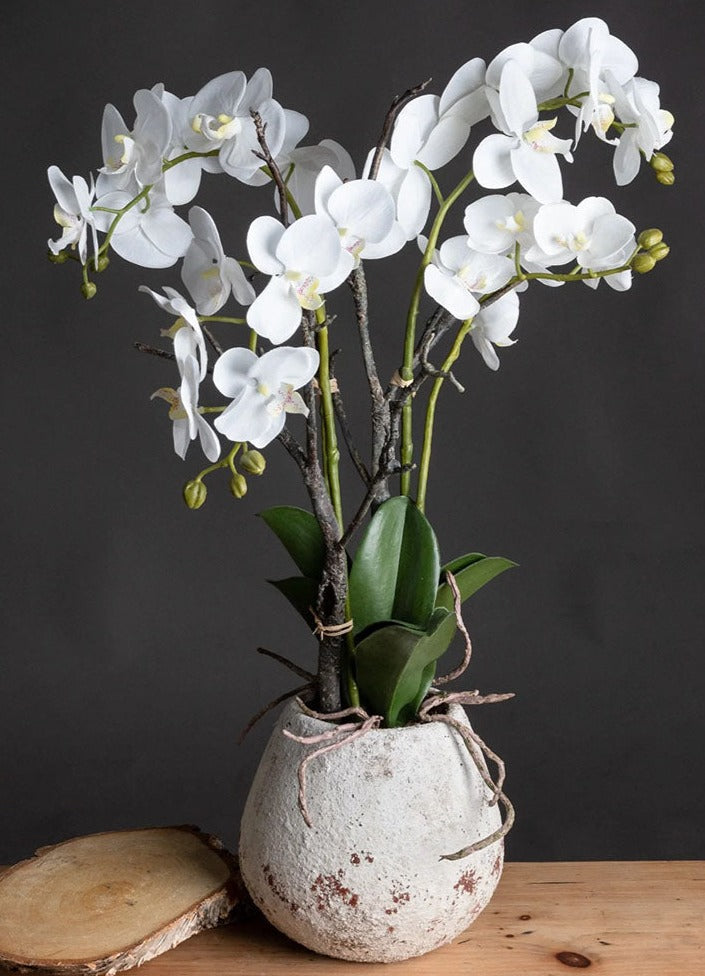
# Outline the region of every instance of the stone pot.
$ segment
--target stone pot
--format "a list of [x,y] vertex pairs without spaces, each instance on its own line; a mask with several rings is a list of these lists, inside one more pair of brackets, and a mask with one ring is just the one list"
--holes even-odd
[[[284,710],[268,744],[249,793],[242,821],[239,853],[242,876],[251,897],[271,923],[290,938],[319,953],[353,961],[390,962],[420,955],[455,939],[487,905],[499,881],[503,862],[503,841],[497,841],[459,861],[442,858],[488,836],[500,827],[501,819],[458,731],[443,723],[421,724],[395,729],[376,729],[312,760],[306,771],[306,798],[312,826],[306,824],[298,804],[300,761],[318,746],[300,744],[282,735],[284,729],[307,738],[330,730],[334,726],[307,716],[292,702]],[[451,717],[469,725],[464,708],[451,705]]]

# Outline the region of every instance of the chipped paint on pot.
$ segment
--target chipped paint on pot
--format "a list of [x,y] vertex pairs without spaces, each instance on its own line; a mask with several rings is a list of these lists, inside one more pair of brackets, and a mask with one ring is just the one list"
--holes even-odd
[[[503,843],[498,841],[464,859],[452,861],[440,859],[498,830],[502,819],[459,734],[445,723],[432,723],[397,729],[375,730],[313,760],[307,768],[307,799],[313,826],[307,827],[298,807],[298,767],[311,749],[283,736],[283,728],[301,736],[319,735],[331,726],[303,714],[294,702],[285,708],[267,746],[248,797],[241,826],[240,866],[249,894],[271,923],[292,939],[321,954],[355,961],[390,962],[420,955],[455,939],[488,904],[499,880],[503,861]],[[469,725],[464,709],[453,705],[450,714]]]

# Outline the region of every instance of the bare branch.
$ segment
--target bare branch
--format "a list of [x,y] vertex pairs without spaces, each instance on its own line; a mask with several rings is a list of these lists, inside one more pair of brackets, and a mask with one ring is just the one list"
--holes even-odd
[[257,649],[257,653],[271,658],[277,661],[299,676],[311,681],[315,681],[315,675],[291,661],[287,658],[269,649],[260,646]]
[[[337,390],[331,394],[338,424],[340,429],[351,459],[364,484],[369,487],[370,475],[355,444],[340,391]],[[332,381],[336,378],[333,367],[333,361],[335,352],[330,357],[331,367],[330,372]]]
[[201,325],[202,331],[216,353],[219,356],[223,354],[223,349],[209,328],[203,322]]
[[251,110],[250,114],[254,122],[257,138],[262,151],[253,153],[265,162],[276,185],[279,197],[280,207],[280,217],[285,228],[289,224],[287,190],[284,180],[267,144],[265,135],[267,126],[263,121],[258,111]]
[[173,361],[175,360],[175,355],[171,352],[154,347],[141,342],[134,342],[133,345],[136,350],[145,353],[161,358]]
[[412,99],[424,91],[432,79],[428,78],[427,80],[408,89],[404,94],[395,96],[386,115],[381,133],[370,168],[369,178],[375,180],[378,175],[384,149],[389,139],[394,122],[401,109]]

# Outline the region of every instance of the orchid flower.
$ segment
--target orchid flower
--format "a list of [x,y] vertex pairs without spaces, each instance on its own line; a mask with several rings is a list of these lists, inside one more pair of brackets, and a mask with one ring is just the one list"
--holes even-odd
[[457,236],[445,241],[433,258],[433,263],[427,266],[424,273],[424,285],[429,295],[457,319],[466,320],[476,315],[481,308],[476,296],[490,293],[504,286],[512,277],[514,270],[512,261],[506,257],[490,254],[482,254],[471,249],[466,236]]
[[381,183],[367,179],[355,180],[344,183],[330,167],[324,167],[316,181],[315,190],[316,212],[329,218],[337,228],[342,248],[352,254],[356,268],[362,259],[385,257],[399,251],[406,242],[406,236],[395,218],[396,208],[391,194]]
[[189,222],[194,236],[184,257],[181,272],[182,279],[194,301],[197,311],[204,316],[214,315],[226,302],[232,292],[238,304],[249,305],[255,300],[254,288],[247,280],[241,266],[235,259],[225,256],[218,230],[211,216],[202,207],[194,206],[189,210]]
[[[194,236],[187,222],[177,215],[168,199],[162,182],[152,187],[146,199],[141,200],[123,213],[110,240],[110,245],[115,252],[128,261],[147,268],[165,268],[173,266],[186,252]],[[140,191],[138,184],[134,181],[125,188],[105,193],[96,200],[94,206],[120,210],[130,205]],[[100,231],[107,231],[115,218],[113,213],[95,210],[95,224]]]
[[286,116],[283,108],[272,96],[273,85],[271,74],[267,68],[259,68],[248,82],[243,72],[235,71],[224,74],[210,81],[194,96],[189,109],[191,131],[188,137],[189,149],[205,152],[217,150],[220,164],[225,172],[245,182],[267,182],[255,176],[262,166],[262,161],[255,155],[260,149],[254,122],[250,113],[257,111],[267,128],[267,141],[270,152],[276,157],[284,144],[286,129]]
[[465,207],[464,224],[470,247],[485,254],[509,254],[514,252],[516,242],[520,245],[522,253],[534,244],[533,229],[533,221],[540,205],[533,197],[527,194],[512,193],[505,195],[487,195]]
[[442,95],[423,94],[409,102],[399,113],[396,119],[390,145],[390,153],[395,166],[407,171],[418,161],[430,170],[436,170],[450,161],[466,144],[472,126],[490,114],[485,91],[485,62],[478,57],[462,66],[454,74]]
[[[355,180],[355,168],[351,157],[344,147],[333,140],[322,140],[318,145],[298,147],[287,153],[282,152],[277,161],[287,182],[287,186],[303,215],[315,213],[315,183],[323,167],[330,167],[342,181]],[[278,192],[275,196],[275,204],[279,210]]]
[[615,109],[620,121],[625,127],[618,141],[613,163],[616,181],[619,186],[631,183],[639,171],[642,153],[648,162],[655,151],[659,150],[671,140],[674,118],[671,113],[660,108],[659,85],[644,78],[634,78],[622,89],[615,75],[607,73],[609,88],[614,98]]
[[99,172],[114,177],[111,189],[124,189],[134,178],[140,188],[158,182],[161,177],[163,160],[172,139],[172,123],[169,111],[159,95],[154,91],[143,89],[136,92],[133,99],[136,115],[133,131],[128,129],[119,111],[111,103],[105,106],[102,124],[102,142],[104,165]]
[[177,360],[181,378],[181,384],[178,391],[167,387],[160,388],[153,393],[150,399],[159,398],[169,403],[169,417],[173,423],[173,434],[174,450],[179,457],[185,459],[190,442],[198,437],[203,451],[208,460],[214,463],[220,455],[220,444],[216,435],[199,411],[198,403],[199,381],[199,366],[193,354]]
[[61,237],[57,240],[48,240],[48,246],[51,252],[56,255],[67,248],[76,248],[82,264],[86,265],[87,251],[87,237],[89,227],[92,233],[94,256],[98,254],[98,248],[95,215],[91,210],[91,206],[95,192],[92,177],[90,188],[83,177],[76,176],[70,181],[57,166],[53,165],[48,168],[48,179],[57,201],[54,208],[54,217],[56,222],[62,229]]
[[[174,206],[183,205],[190,202],[196,195],[200,187],[203,172],[222,173],[222,168],[217,157],[197,157],[187,159],[166,169],[163,176],[164,188],[167,197]],[[164,85],[158,84],[151,90],[160,97],[170,116],[172,125],[172,138],[163,157],[166,163],[189,152],[187,141],[190,131],[190,107],[194,96],[180,98],[164,89]]]
[[509,338],[517,324],[519,312],[519,298],[515,291],[510,291],[495,302],[480,311],[476,316],[472,324],[470,335],[475,346],[481,354],[487,366],[495,371],[499,368],[500,362],[494,346],[502,348],[515,344],[515,340]]
[[605,81],[606,74],[610,73],[620,85],[626,84],[636,73],[638,66],[637,58],[628,46],[618,38],[612,35],[607,24],[599,18],[591,17],[581,19],[565,31],[560,41],[557,53],[565,66],[573,70],[572,87],[579,92],[588,91],[579,109],[568,108],[577,112],[575,140],[576,146],[582,132],[592,125],[597,135],[603,139],[614,118],[611,108],[614,98]]
[[527,258],[551,265],[560,265],[575,262],[584,270],[599,270],[620,266],[615,257],[636,248],[634,225],[626,218],[617,214],[612,203],[604,197],[588,197],[575,207],[566,201],[542,206],[534,220],[535,247],[529,250]]
[[522,69],[534,90],[537,100],[543,101],[561,92],[566,70],[558,58],[558,44],[563,32],[559,30],[549,30],[537,36],[529,43],[517,43],[509,46],[499,53],[488,65],[486,75],[486,85],[499,91],[502,72],[508,61],[515,61]]
[[330,219],[320,215],[306,215],[286,228],[272,216],[259,216],[250,226],[247,237],[247,245],[251,260],[260,271],[271,276],[270,281],[247,311],[247,321],[252,329],[275,344],[283,342],[295,332],[301,321],[302,308],[315,310],[323,304],[322,295],[342,284],[354,266],[354,259],[350,253],[342,248],[338,232]]
[[300,394],[296,391],[311,381],[319,367],[319,355],[316,350],[305,347],[281,347],[271,350],[260,357],[246,348],[232,348],[223,353],[215,363],[213,380],[217,389],[233,401],[215,421],[215,427],[233,442],[247,441],[257,448],[263,448],[281,433],[288,413],[296,413],[308,416],[308,410]]
[[176,320],[168,330],[162,330],[162,334],[173,339],[175,357],[178,363],[184,361],[190,356],[198,357],[200,365],[200,379],[204,379],[207,371],[207,352],[203,331],[196,312],[181,294],[170,286],[163,286],[164,296],[144,285],[140,285],[139,291],[149,294],[164,311],[176,316]]
[[[389,150],[384,148],[376,181],[389,191],[396,204],[396,218],[406,236],[407,241],[415,239],[424,227],[430,210],[432,189],[428,176],[420,167],[413,164],[407,169],[400,168],[394,161]],[[375,150],[370,150],[363,171],[363,178],[368,178]]]
[[557,119],[539,121],[536,95],[524,71],[517,61],[511,60],[502,67],[499,94],[488,91],[494,114],[504,134],[491,134],[481,141],[474,153],[473,167],[478,183],[489,188],[502,188],[518,180],[525,189],[542,204],[560,200],[563,194],[561,171],[555,155],[561,154],[571,163],[570,140],[557,139],[550,131],[556,124]]

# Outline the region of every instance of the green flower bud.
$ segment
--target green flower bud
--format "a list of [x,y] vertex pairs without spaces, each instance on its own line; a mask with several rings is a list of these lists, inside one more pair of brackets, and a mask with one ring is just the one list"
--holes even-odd
[[649,249],[648,253],[657,262],[667,257],[670,252],[670,248],[666,243],[662,241]]
[[235,498],[239,499],[243,498],[247,492],[248,488],[246,479],[241,473],[236,473],[232,476],[229,487],[231,493]]
[[92,282],[88,281],[89,282],[84,282],[81,286],[81,291],[85,299],[88,300],[92,299],[97,293],[97,289],[96,285]]
[[633,270],[641,274],[647,273],[653,269],[656,263],[653,257],[647,253],[641,253],[636,255],[632,263]]
[[266,467],[266,459],[259,451],[253,449],[243,453],[240,458],[240,465],[247,473],[257,476],[262,475]]
[[50,251],[47,252],[47,257],[50,262],[56,264],[62,264],[66,263],[69,259],[69,254],[65,251],[61,251],[56,254]]
[[659,183],[666,186],[670,186],[674,185],[675,181],[675,176],[673,172],[669,171],[662,171],[656,173],[656,178]]
[[651,167],[658,173],[671,172],[674,168],[674,164],[670,157],[663,153],[659,152],[655,152],[652,156],[650,162]]
[[638,244],[643,248],[648,250],[658,244],[663,240],[663,233],[660,229],[654,228],[650,228],[641,232],[638,237]]
[[205,484],[199,480],[193,480],[186,483],[183,489],[183,494],[184,500],[188,508],[192,510],[198,510],[204,503],[207,496],[207,489]]
[[94,263],[95,267],[98,272],[102,272],[106,270],[110,263],[109,259],[107,255],[103,254]]

